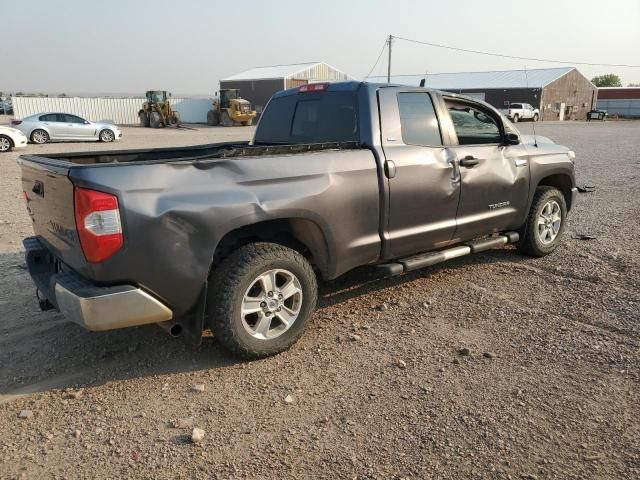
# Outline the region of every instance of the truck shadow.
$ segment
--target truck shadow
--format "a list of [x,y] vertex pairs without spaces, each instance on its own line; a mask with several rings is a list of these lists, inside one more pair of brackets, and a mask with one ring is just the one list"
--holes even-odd
[[[88,332],[65,319],[59,312],[39,312],[34,295],[34,288],[25,266],[22,253],[0,254],[0,340],[0,405],[22,395],[59,389],[101,385],[109,381],[228,367],[243,362],[224,351],[210,333],[205,334],[201,346],[195,346],[168,337],[166,333],[155,325],[105,332]],[[467,264],[513,263],[526,260],[512,249],[501,249],[455,260],[397,277],[383,278],[371,266],[357,269],[336,280],[320,284],[318,314],[325,309],[379,290],[391,288],[438,272],[444,268],[463,268]]]

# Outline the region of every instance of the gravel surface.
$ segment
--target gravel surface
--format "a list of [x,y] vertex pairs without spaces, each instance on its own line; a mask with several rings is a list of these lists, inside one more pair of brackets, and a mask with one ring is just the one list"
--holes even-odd
[[[377,279],[369,269],[360,269],[321,287],[319,306],[303,338],[288,352],[261,361],[241,362],[226,354],[209,334],[199,349],[171,339],[156,326],[90,334],[53,312],[39,312],[22,256],[21,238],[32,233],[22,200],[15,152],[0,157],[0,478],[317,478],[398,479],[402,478],[611,479],[640,478],[640,329],[637,310],[640,303],[639,239],[640,197],[640,122],[546,123],[537,124],[536,131],[576,150],[579,183],[597,185],[595,193],[581,194],[570,218],[561,248],[544,259],[525,258],[509,247],[461,259],[392,279]],[[250,137],[253,128],[201,128],[197,131],[161,131],[126,128],[124,140],[117,144],[55,144],[27,147],[29,153],[184,145]],[[531,132],[531,124],[518,124],[521,130]],[[596,237],[580,241],[580,234]]]

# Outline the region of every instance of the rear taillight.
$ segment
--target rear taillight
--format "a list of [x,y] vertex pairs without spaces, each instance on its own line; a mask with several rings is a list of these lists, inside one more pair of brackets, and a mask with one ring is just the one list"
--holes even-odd
[[123,237],[118,205],[118,200],[115,195],[83,188],[75,188],[74,192],[75,214],[76,226],[83,252],[87,261],[91,263],[99,263],[107,259],[123,247]]
[[22,122],[22,120],[17,120],[13,119],[15,120],[11,120],[11,125],[16,126],[21,124]]
[[306,84],[299,87],[299,93],[307,93],[314,92],[325,91],[328,89],[329,85],[328,83],[319,83],[315,84]]

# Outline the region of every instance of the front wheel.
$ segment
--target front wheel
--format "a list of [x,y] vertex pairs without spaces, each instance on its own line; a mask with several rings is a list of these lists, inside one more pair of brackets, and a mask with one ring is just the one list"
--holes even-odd
[[153,128],[159,128],[164,127],[164,123],[162,122],[162,118],[160,114],[157,112],[151,112],[150,117],[150,126]]
[[558,189],[548,186],[541,186],[536,189],[534,197],[527,219],[519,231],[520,239],[517,246],[520,251],[530,256],[541,257],[552,253],[559,245],[566,221],[567,213],[566,201],[563,194]]
[[150,120],[148,115],[144,112],[139,112],[140,127],[146,128],[150,127]]
[[99,136],[99,140],[102,142],[109,143],[114,141],[115,139],[115,135],[113,131],[108,129],[105,129],[100,132]]
[[220,122],[219,118],[219,114],[218,112],[214,110],[210,110],[207,114],[207,125],[212,126],[218,126]]
[[315,308],[317,297],[316,277],[310,264],[299,252],[277,244],[260,242],[246,245],[233,252],[215,268],[210,279],[207,311],[209,324],[218,340],[231,352],[244,358],[253,359],[274,355],[287,349],[299,339]]
[[533,118],[533,122],[537,122],[539,118],[538,114],[536,114],[538,113],[534,114]]
[[0,135],[0,152],[9,152],[13,149],[13,144],[10,138],[6,136],[2,135]]
[[223,111],[222,114],[222,122],[223,126],[227,127],[231,127],[234,126],[234,122],[231,117],[227,111]]

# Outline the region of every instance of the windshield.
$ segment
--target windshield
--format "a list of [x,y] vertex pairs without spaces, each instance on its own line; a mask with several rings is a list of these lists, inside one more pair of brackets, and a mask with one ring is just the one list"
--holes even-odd
[[164,92],[152,92],[151,95],[151,102],[154,103],[161,103],[165,101],[164,94]]

